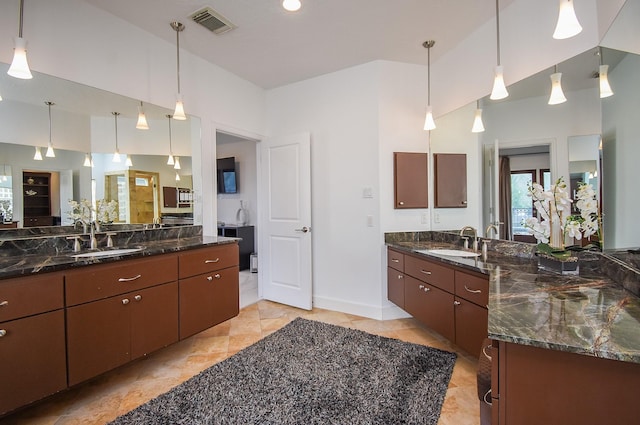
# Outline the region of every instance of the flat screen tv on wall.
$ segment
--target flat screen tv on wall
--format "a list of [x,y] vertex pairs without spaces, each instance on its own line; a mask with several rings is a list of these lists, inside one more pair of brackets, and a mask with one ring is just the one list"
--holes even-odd
[[235,157],[229,157],[227,158],[221,158],[217,159],[217,189],[218,193],[238,193],[238,184],[235,163]]

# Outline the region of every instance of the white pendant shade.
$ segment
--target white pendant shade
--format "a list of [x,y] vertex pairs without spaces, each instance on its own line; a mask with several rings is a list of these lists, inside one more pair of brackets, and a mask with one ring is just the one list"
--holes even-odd
[[146,116],[144,110],[142,106],[142,101],[141,104],[138,108],[138,118],[136,126],[137,129],[141,129],[145,130],[149,129],[148,123],[146,119]]
[[180,161],[178,156],[175,157],[174,169],[178,170],[181,169]]
[[185,114],[183,101],[181,95],[178,95],[177,98],[175,109],[173,116],[174,119],[179,120],[185,120],[187,119]]
[[91,158],[91,156],[88,152],[85,156],[84,162],[83,165],[85,167],[91,167],[93,166]]
[[20,37],[16,37],[15,40],[14,55],[13,60],[9,69],[7,73],[11,76],[16,78],[23,79],[32,79],[33,77],[30,71],[29,66],[27,60],[26,51],[26,47],[27,43],[25,39]]
[[578,21],[574,9],[573,0],[560,0],[558,20],[553,36],[554,39],[566,39],[574,36],[578,34],[582,31],[582,27]]
[[301,7],[301,2],[298,0],[283,0],[282,3],[283,8],[288,11],[296,11],[300,9]]
[[47,150],[45,154],[46,157],[53,158],[55,157],[55,152],[52,145],[50,143],[47,148]]
[[120,163],[121,161],[121,159],[119,151],[118,152],[117,148],[113,155],[112,160],[112,162],[116,163]]
[[436,128],[432,112],[432,110],[431,106],[428,106],[427,109],[426,115],[425,117],[424,130],[432,130]]
[[35,147],[35,153],[33,159],[35,160],[42,161],[43,159],[41,152],[41,151],[40,147]]
[[176,181],[180,181],[181,179],[179,174],[177,173],[179,172],[176,172],[175,179]]
[[548,103],[550,105],[554,105],[563,103],[567,100],[563,92],[561,84],[561,79],[562,73],[555,73],[550,76],[552,86],[551,87],[551,92],[550,97]]
[[167,164],[168,165],[173,165],[175,164],[174,157],[171,153],[168,157]]
[[614,94],[610,86],[608,79],[608,65],[600,65],[599,70],[600,97],[601,98],[612,96]]
[[475,112],[474,120],[471,132],[474,133],[484,132],[485,130],[482,119],[482,109],[478,108],[477,108]]
[[126,156],[125,163],[126,166],[129,167],[133,166],[132,161],[130,155],[127,154]]
[[493,87],[490,97],[491,100],[498,100],[506,98],[509,95],[505,85],[503,74],[503,67],[499,65],[495,67],[495,75]]

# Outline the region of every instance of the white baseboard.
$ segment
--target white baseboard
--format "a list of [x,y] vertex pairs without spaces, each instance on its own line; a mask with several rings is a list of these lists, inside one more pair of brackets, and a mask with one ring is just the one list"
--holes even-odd
[[369,305],[347,301],[326,297],[313,296],[313,306],[319,308],[355,315],[361,316],[378,320],[382,320],[382,308],[378,305]]

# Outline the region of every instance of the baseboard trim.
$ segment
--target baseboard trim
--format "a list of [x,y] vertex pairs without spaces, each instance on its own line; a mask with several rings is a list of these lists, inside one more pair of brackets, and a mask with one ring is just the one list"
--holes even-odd
[[382,310],[380,306],[369,305],[341,300],[327,297],[323,297],[313,296],[313,306],[319,308],[355,315],[361,316],[378,320],[382,320]]

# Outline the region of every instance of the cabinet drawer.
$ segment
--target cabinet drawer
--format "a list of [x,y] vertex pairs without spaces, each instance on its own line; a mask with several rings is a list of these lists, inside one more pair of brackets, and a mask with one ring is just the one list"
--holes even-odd
[[63,308],[64,304],[63,279],[63,275],[59,273],[43,273],[45,274],[9,279],[0,281],[0,322],[6,321]]
[[239,251],[238,244],[225,244],[217,246],[200,249],[184,252],[179,255],[179,275],[180,279],[201,274],[223,269],[229,267],[239,265]]
[[404,308],[405,304],[405,291],[404,274],[388,266],[387,286],[388,292],[387,296],[389,301],[393,302],[393,303],[402,308]]
[[418,279],[431,284],[451,293],[454,293],[454,270],[431,261],[407,255],[405,255],[404,266],[405,273]]
[[453,341],[455,337],[454,314],[454,296],[450,293],[444,291],[406,275],[405,280],[405,310],[412,315],[423,324],[439,333],[446,338]]
[[75,305],[109,297],[167,282],[177,280],[177,259],[175,255],[167,254],[149,258],[121,261],[111,264],[89,266],[81,269],[68,272],[65,277],[66,289],[66,300],[67,306]]
[[456,270],[455,273],[455,294],[480,306],[486,308],[488,304],[489,283],[487,278],[477,276]]
[[394,250],[388,249],[388,266],[399,271],[404,271],[404,254]]

